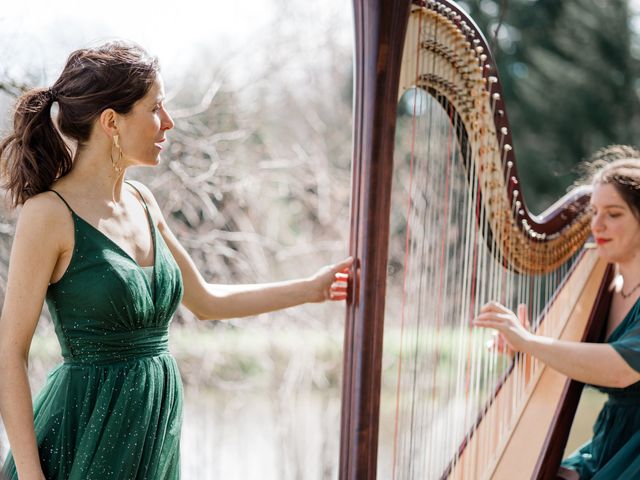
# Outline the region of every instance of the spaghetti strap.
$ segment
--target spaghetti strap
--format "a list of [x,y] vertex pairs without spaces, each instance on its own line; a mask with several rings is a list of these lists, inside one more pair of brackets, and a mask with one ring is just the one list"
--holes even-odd
[[136,190],[142,200],[142,202],[147,213],[149,220],[150,224],[152,224],[153,223],[149,208],[144,197],[138,188],[134,185],[128,181],[124,181],[126,183]]
[[[149,209],[144,197],[138,188],[136,187],[131,183],[127,181],[125,181],[125,182],[137,191],[140,197],[141,198],[146,211],[149,216],[150,220],[152,218],[151,217]],[[65,204],[70,211],[74,214],[75,214],[75,212],[70,206],[63,196],[55,190],[51,189],[50,189],[46,191],[50,191],[56,194]]]
[[50,191],[56,194],[65,204],[71,213],[75,215],[75,214],[74,210],[70,207],[67,201],[63,198],[61,194],[60,194],[56,191],[51,189],[47,190]]

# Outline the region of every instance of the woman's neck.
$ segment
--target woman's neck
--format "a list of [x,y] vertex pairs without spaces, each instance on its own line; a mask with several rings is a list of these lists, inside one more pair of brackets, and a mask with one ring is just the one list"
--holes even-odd
[[100,203],[114,203],[119,204],[122,197],[123,182],[125,178],[126,167],[122,164],[122,171],[117,173],[110,159],[108,150],[96,148],[87,148],[76,152],[72,169],[67,176],[67,181],[74,182],[74,189],[80,194],[86,198],[90,198]]
[[617,271],[624,281],[622,289],[626,293],[640,283],[640,255],[634,255],[631,259],[617,264]]

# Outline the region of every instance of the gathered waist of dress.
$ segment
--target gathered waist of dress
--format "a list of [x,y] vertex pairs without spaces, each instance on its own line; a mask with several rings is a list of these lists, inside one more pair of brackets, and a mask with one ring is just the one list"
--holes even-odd
[[93,365],[105,365],[123,362],[165,354],[169,353],[168,342],[169,335],[167,326],[162,327],[148,327],[127,331],[110,331],[94,332],[73,338],[67,338],[68,346],[67,352],[63,355],[65,364]]

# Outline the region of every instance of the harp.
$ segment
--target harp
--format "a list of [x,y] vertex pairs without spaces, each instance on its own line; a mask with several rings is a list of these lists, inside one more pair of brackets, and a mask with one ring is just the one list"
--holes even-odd
[[588,190],[579,189],[569,192],[541,215],[531,214],[520,190],[520,181],[498,74],[488,44],[475,24],[454,2],[443,0],[354,0],[356,40],[354,126],[350,252],[356,259],[345,328],[340,459],[340,479],[413,479],[555,478],[582,387],[526,355],[509,356],[488,348],[491,332],[473,330],[469,323],[484,302],[495,299],[513,308],[520,301],[527,301],[532,330],[562,339],[597,341],[610,300],[606,288],[613,272],[584,244],[589,235]]

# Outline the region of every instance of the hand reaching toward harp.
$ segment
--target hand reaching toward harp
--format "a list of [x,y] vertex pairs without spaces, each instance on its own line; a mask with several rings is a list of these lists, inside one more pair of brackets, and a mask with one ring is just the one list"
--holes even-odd
[[312,297],[311,302],[321,302],[327,300],[336,301],[345,300],[347,297],[347,292],[349,277],[349,271],[353,261],[353,257],[348,258],[336,264],[323,267],[311,277],[310,281],[312,285]]
[[490,347],[496,349],[500,352],[512,355],[522,350],[525,344],[531,337],[530,326],[528,319],[527,305],[523,304],[519,304],[517,316],[514,312],[497,302],[489,302],[482,307],[478,316],[473,321],[474,326],[486,328],[492,328],[496,330],[497,336]]

